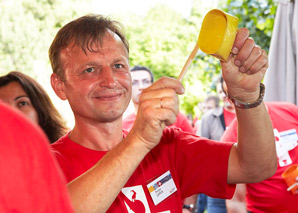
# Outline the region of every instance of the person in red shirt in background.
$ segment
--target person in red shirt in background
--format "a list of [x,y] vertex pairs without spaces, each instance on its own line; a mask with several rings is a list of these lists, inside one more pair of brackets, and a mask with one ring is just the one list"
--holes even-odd
[[[143,90],[150,86],[154,81],[154,77],[152,71],[148,68],[144,66],[137,66],[139,65],[135,66],[130,69],[131,73],[132,83],[132,99],[131,99],[133,103],[135,111],[123,119],[123,123],[122,123],[124,131],[125,130],[130,131],[134,123],[138,109],[139,103],[139,98]],[[193,128],[189,122],[187,117],[183,113],[179,112],[175,123],[171,125],[179,128],[184,131],[192,133],[194,133],[194,129]]]
[[[266,105],[273,125],[278,159],[278,167],[276,173],[271,177],[259,183],[239,184],[237,186],[235,194],[232,200],[226,200],[228,212],[243,213],[251,212],[255,213],[270,212],[276,212],[280,213],[287,212],[298,212],[298,194],[292,194],[292,192],[287,190],[288,187],[281,175],[288,167],[294,164],[298,164],[298,149],[297,142],[298,138],[297,134],[298,128],[298,107],[293,104],[285,102],[267,102]],[[235,119],[223,135],[221,140],[235,142],[237,141],[237,121]]]
[[70,200],[66,187],[66,182],[60,169],[50,150],[49,142],[44,132],[23,113],[7,105],[0,101],[0,133],[1,137],[0,150],[0,212],[24,212],[28,213],[39,212],[44,212],[53,213],[60,212],[67,213],[74,212]]

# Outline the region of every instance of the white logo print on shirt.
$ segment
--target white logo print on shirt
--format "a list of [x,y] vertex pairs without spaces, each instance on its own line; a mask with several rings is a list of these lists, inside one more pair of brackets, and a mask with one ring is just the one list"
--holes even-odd
[[140,184],[139,186],[127,187],[124,188],[120,191],[125,195],[123,196],[126,207],[129,213],[150,213],[150,209],[144,192],[143,188]]

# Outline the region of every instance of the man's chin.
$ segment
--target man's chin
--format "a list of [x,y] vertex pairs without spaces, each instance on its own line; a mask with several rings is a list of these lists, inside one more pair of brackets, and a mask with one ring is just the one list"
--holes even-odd
[[100,122],[103,123],[110,123],[120,120],[122,120],[122,114],[118,115],[113,115],[109,116],[101,117]]

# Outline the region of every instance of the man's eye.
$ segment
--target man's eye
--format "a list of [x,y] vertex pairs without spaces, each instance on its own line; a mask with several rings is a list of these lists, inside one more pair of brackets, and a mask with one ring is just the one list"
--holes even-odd
[[134,80],[133,82],[132,80],[132,85],[135,86],[139,85],[139,82]]
[[114,67],[118,69],[125,67],[121,64],[115,64]]
[[84,72],[89,73],[90,73],[94,72],[94,68],[90,67],[92,68],[88,68],[84,70]]

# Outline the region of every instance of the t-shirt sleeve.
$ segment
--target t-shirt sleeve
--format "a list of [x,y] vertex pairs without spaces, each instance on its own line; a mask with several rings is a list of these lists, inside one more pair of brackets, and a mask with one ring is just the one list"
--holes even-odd
[[215,198],[232,198],[235,188],[235,184],[227,184],[227,180],[228,160],[231,148],[234,143],[228,143],[218,142],[182,132],[178,132],[178,138],[176,144],[176,167],[178,171],[182,199],[194,194],[203,193]]
[[70,175],[69,174],[68,167],[65,162],[62,154],[57,150],[55,150],[55,147],[54,149],[52,145],[51,149],[52,153],[55,157],[57,162],[58,162],[59,166],[62,171],[67,182],[67,183],[71,181],[72,179]]

